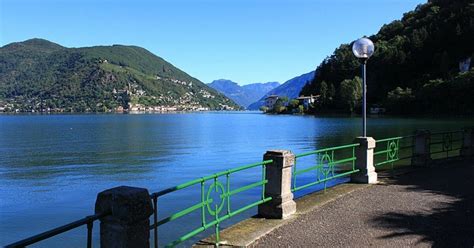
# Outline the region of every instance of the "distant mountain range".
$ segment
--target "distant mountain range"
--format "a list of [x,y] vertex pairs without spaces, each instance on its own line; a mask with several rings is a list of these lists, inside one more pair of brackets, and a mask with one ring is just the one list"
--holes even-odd
[[265,98],[271,95],[285,96],[291,99],[298,97],[300,92],[306,83],[311,82],[315,76],[315,71],[311,71],[311,72],[295,77],[287,81],[281,85],[269,91],[265,94],[257,101],[249,105],[248,108],[250,110],[257,110],[264,105]]
[[273,89],[281,85],[277,82],[259,83],[248,84],[241,86],[237,83],[230,80],[223,79],[219,79],[212,82],[207,85],[222,93],[235,102],[241,106],[245,108],[259,99],[268,92]]
[[120,45],[77,48],[67,48],[52,42],[42,39],[31,39],[26,41],[13,43],[0,47],[0,107],[5,111],[43,111],[92,112],[110,111],[134,108],[139,110],[158,109],[162,107],[179,110],[231,109],[239,108],[233,101],[159,57],[141,47]]

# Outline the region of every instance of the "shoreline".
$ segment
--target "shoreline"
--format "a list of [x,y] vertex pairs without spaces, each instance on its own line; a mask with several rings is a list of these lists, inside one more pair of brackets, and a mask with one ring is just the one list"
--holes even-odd
[[[182,110],[178,111],[127,111],[119,112],[115,111],[111,112],[0,112],[0,116],[29,116],[52,115],[151,115],[174,114],[203,113],[247,113],[260,114],[272,116],[291,116],[331,118],[361,118],[360,114],[325,113],[323,114],[287,114],[267,113],[257,110]],[[414,115],[380,114],[367,115],[367,117],[372,119],[383,118],[397,118],[401,119],[410,118],[424,119],[441,118],[454,118],[456,119],[461,118],[474,119],[474,115],[452,115],[444,114],[432,115],[428,114],[420,115],[412,114]]]
[[116,114],[118,115],[120,114],[127,115],[156,114],[171,114],[194,113],[198,113],[221,112],[245,112],[240,110],[204,110],[200,111],[192,110],[182,110],[180,111],[129,111],[115,112],[117,111],[109,112],[0,112],[0,116],[3,115],[112,115]]

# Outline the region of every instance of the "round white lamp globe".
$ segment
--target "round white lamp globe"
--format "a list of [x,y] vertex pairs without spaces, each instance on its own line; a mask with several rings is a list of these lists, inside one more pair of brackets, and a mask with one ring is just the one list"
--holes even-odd
[[353,43],[352,49],[353,53],[357,58],[366,59],[367,59],[373,55],[374,51],[375,48],[373,43],[370,39],[366,38],[360,38]]

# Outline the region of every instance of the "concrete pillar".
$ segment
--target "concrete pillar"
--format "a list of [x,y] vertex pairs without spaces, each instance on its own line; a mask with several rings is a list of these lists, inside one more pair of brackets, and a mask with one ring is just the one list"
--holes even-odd
[[370,184],[374,184],[377,183],[377,173],[375,172],[374,161],[374,150],[376,146],[375,140],[371,137],[357,137],[354,141],[354,143],[359,143],[360,145],[354,149],[356,149],[355,156],[356,154],[356,168],[360,171],[351,175],[351,182]]
[[460,151],[460,155],[464,157],[470,157],[474,155],[474,127],[468,127],[470,128],[465,128],[463,129],[462,146]]
[[412,165],[417,166],[427,166],[431,160],[430,147],[430,138],[431,134],[429,130],[418,130],[415,132],[414,143],[412,162]]
[[100,219],[100,243],[102,248],[107,248],[111,247],[122,248],[134,247],[141,248],[149,248],[150,228],[149,230],[150,223],[149,218],[153,212],[151,200],[147,189],[122,186],[106,190],[98,194],[95,207],[95,212],[100,213],[110,211],[110,215]]
[[273,150],[271,151],[267,151],[264,155],[264,160],[273,160],[273,163],[266,165],[266,177],[268,181],[265,187],[265,197],[272,197],[272,200],[258,206],[258,214],[260,217],[277,219],[284,219],[296,212],[296,204],[293,198],[293,194],[291,191],[291,187],[292,167],[295,162],[295,155],[291,151],[283,150]]

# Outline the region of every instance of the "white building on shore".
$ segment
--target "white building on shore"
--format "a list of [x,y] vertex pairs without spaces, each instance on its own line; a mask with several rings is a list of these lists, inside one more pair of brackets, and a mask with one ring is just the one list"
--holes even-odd
[[315,103],[319,97],[319,95],[315,96],[311,95],[312,96],[301,96],[295,99],[298,100],[300,105],[302,105],[306,108],[308,108],[310,105]]

